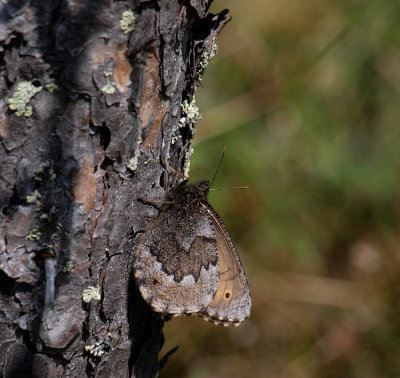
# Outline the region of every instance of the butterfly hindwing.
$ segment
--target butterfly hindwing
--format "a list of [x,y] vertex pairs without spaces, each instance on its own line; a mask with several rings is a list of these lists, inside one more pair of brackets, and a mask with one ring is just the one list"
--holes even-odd
[[169,314],[185,314],[196,313],[211,301],[217,289],[219,277],[217,243],[215,237],[214,229],[206,212],[200,213],[190,211],[189,206],[172,206],[168,209],[160,212],[159,216],[149,224],[139,246],[135,264],[135,276],[140,290],[145,300],[157,311]]

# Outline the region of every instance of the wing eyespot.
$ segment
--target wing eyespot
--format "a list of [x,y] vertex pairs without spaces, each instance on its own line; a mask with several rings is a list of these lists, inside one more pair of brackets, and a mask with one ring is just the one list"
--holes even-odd
[[231,293],[228,291],[224,293],[226,294],[224,295],[225,299],[229,300],[231,297]]

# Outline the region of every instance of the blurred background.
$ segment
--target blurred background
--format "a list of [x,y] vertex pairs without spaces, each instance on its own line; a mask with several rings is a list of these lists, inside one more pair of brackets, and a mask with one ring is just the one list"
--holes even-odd
[[219,52],[209,65],[203,79],[204,87],[195,94],[203,119],[197,123],[190,180],[211,179],[225,144],[227,151],[214,187],[249,185],[251,190],[211,191],[209,200],[224,221],[236,245],[248,276],[253,302],[251,317],[238,328],[217,327],[197,318],[175,318],[165,326],[166,343],[161,355],[175,346],[181,346],[160,373],[160,377],[216,378],[255,377],[355,377],[359,378],[400,377],[400,244],[399,223],[400,201],[400,101],[400,8],[396,1],[254,0],[247,2],[236,0],[215,0],[211,13],[228,7],[233,18],[218,38]]

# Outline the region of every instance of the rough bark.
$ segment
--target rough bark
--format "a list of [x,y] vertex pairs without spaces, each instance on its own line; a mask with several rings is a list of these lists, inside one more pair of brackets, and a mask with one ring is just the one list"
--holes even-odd
[[[212,50],[214,39],[229,19],[226,10],[217,15],[207,13],[209,4],[207,0],[109,1],[11,0],[0,5],[0,225],[0,375],[6,377],[127,377],[152,377],[159,369],[158,354],[163,342],[163,319],[146,305],[138,293],[132,275],[132,261],[140,233],[158,210],[137,199],[162,200],[172,180],[164,161],[178,171],[182,171],[190,158],[190,141],[193,135],[193,118],[180,106],[185,100],[190,101]],[[127,10],[133,10],[136,27],[131,32],[129,18],[121,25]]]

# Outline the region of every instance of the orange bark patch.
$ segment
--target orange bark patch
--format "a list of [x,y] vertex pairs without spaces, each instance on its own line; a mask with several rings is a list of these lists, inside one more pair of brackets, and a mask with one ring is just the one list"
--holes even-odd
[[143,144],[146,149],[151,149],[154,143],[155,138],[161,127],[166,111],[166,107],[163,100],[159,97],[159,83],[160,79],[159,74],[159,61],[154,53],[147,63],[145,70],[144,87],[143,85],[140,103],[139,116],[142,121],[143,128],[148,127],[148,131]]
[[0,122],[0,137],[4,139],[7,137],[7,117],[4,117]]
[[120,92],[124,92],[131,83],[130,79],[130,75],[132,70],[132,67],[127,59],[125,54],[126,46],[121,44],[115,51],[115,57],[117,65],[114,68],[112,74],[112,79],[115,83]]
[[122,44],[118,45],[104,45],[104,42],[98,42],[93,44],[92,48],[91,59],[94,65],[100,66],[106,63],[106,61],[113,60],[111,76],[112,80],[116,85],[120,92],[125,92],[130,84],[130,76],[132,69],[132,67],[126,57],[126,46]]
[[73,189],[73,193],[75,202],[83,204],[85,213],[88,213],[93,206],[95,198],[96,192],[96,188],[95,177],[93,171],[93,167],[88,156],[86,154],[83,160],[83,164],[80,170],[77,174],[75,178],[75,184]]

